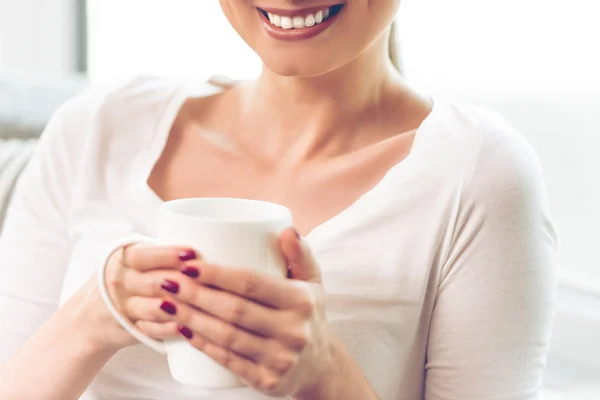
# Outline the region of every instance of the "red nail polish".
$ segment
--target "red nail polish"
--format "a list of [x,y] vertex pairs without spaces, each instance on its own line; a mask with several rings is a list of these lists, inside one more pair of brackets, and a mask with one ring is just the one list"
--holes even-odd
[[188,328],[184,326],[179,326],[178,329],[181,334],[188,339],[192,339],[193,337],[193,332]]
[[197,257],[196,253],[192,250],[184,250],[186,251],[181,251],[179,254],[179,259],[184,262],[187,261],[195,260]]
[[173,294],[177,294],[178,293],[180,288],[178,283],[175,282],[170,280],[164,280],[164,281],[161,286],[162,289],[168,292]]
[[161,305],[161,309],[168,314],[173,315],[175,315],[177,311],[175,305],[167,301],[164,301]]
[[182,271],[183,274],[191,278],[198,278],[200,275],[200,271],[198,268],[190,266],[186,266]]

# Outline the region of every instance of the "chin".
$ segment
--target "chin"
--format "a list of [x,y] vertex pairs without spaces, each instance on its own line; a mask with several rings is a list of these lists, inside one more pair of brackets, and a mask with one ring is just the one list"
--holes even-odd
[[285,77],[294,77],[311,78],[321,76],[340,68],[352,60],[352,57],[346,54],[336,54],[327,48],[297,49],[289,49],[283,52],[280,47],[276,49],[264,48],[257,52],[265,68],[277,75]]
[[322,67],[313,63],[306,62],[292,63],[288,61],[280,60],[270,62],[263,60],[264,66],[270,71],[277,75],[285,77],[299,77],[308,78],[320,76],[335,68]]

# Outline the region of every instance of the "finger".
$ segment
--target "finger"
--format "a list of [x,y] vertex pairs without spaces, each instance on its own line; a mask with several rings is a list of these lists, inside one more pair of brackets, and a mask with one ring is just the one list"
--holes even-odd
[[230,293],[198,284],[190,280],[188,284],[182,284],[178,293],[167,293],[180,302],[190,305],[194,308],[194,314],[200,314],[197,310],[201,310],[208,314],[219,319],[238,326],[263,336],[273,336],[278,333],[281,322],[281,312],[242,298]]
[[130,319],[136,321],[140,320],[154,322],[163,322],[175,320],[174,314],[176,313],[176,305],[160,298],[151,298],[135,296],[124,300],[120,306],[122,313]]
[[180,334],[177,323],[173,321],[160,323],[161,322],[141,321],[137,321],[135,324],[136,327],[145,334],[150,337],[157,340],[162,340],[181,337]]
[[305,295],[304,291],[290,284],[288,280],[256,272],[248,269],[224,267],[211,264],[200,264],[200,276],[196,279],[202,284],[214,287],[277,309],[292,309],[301,305],[304,301],[303,296]]
[[268,348],[275,346],[269,343],[267,339],[254,335],[243,329],[218,318],[184,305],[178,305],[177,320],[180,324],[187,327],[193,331],[195,335],[199,335],[220,346],[230,350],[244,357],[258,362],[263,359],[268,352]]
[[[230,341],[229,335],[234,333],[227,330],[229,325],[242,328],[246,331],[265,337],[275,339],[282,342],[290,349],[301,350],[306,346],[308,336],[305,319],[309,315],[297,310],[278,310],[266,307],[233,294],[201,285],[189,280],[189,282],[181,284],[180,291],[176,294],[170,293],[166,294],[179,302],[192,306],[193,313],[189,316],[178,315],[179,319],[185,322],[182,318],[198,318],[203,321],[196,321],[197,331],[202,332],[202,322],[208,322],[204,317],[200,318],[197,314],[216,320],[206,326],[207,333],[212,339],[214,335],[222,336],[225,343],[213,338],[216,343],[224,345]],[[228,326],[215,325],[217,320]],[[312,311],[313,305],[307,303],[307,307]],[[190,286],[190,281],[195,286]]]
[[142,272],[137,270],[130,269],[126,269],[121,279],[121,285],[124,290],[131,295],[135,295],[147,297],[163,297],[167,292],[172,293],[177,293],[180,289],[181,285],[193,286],[198,285],[193,282],[183,279],[180,272],[172,270],[155,270]]
[[116,289],[120,289],[121,291],[130,295],[134,295],[148,297],[153,297],[155,294],[160,293],[156,288],[154,276],[149,272],[142,272],[138,270],[130,268],[124,268],[114,282],[109,282],[110,285]]
[[317,283],[321,283],[322,280],[320,268],[307,242],[299,237],[299,233],[291,228],[283,232],[280,239],[280,245],[283,253],[288,263],[290,271],[290,277],[293,279]]
[[[314,305],[308,301],[306,306],[307,314],[303,313],[302,309],[286,310],[279,310],[267,307],[230,293],[200,285],[191,280],[183,282],[178,293],[165,293],[178,302],[192,306],[192,310],[196,313],[200,310],[213,317],[229,323],[261,336],[278,340],[286,344],[288,348],[299,350],[304,348],[308,340],[305,318],[311,313]],[[198,331],[202,331],[199,326]]]
[[159,246],[149,243],[137,243],[132,245],[123,247],[120,256],[120,260],[123,265],[130,268],[143,271],[161,268],[175,268],[179,269],[183,268],[184,263],[199,258],[195,250],[178,247],[164,246]]
[[147,271],[142,271],[130,268],[124,268],[118,276],[108,282],[110,286],[114,289],[131,296],[156,297],[163,297],[166,288],[172,291],[177,291],[179,286],[178,280],[181,280],[181,272],[170,269],[159,269]]
[[299,352],[285,346],[274,340],[256,336],[246,331],[219,319],[197,311],[193,310],[191,315],[185,315],[185,311],[180,308],[178,319],[182,325],[191,329],[193,334],[197,335],[222,348],[230,350],[238,355],[262,365],[283,375],[290,371],[297,363],[299,359]]
[[221,365],[237,375],[249,385],[265,393],[270,393],[276,390],[279,385],[279,379],[275,374],[264,367],[253,362],[198,335],[192,337],[189,341],[192,345]]

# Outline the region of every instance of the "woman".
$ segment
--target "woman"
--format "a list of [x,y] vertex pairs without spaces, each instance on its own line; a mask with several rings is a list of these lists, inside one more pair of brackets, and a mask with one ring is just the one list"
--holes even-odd
[[[421,96],[406,85],[389,55],[391,27],[400,0],[327,2],[274,0],[221,0],[223,11],[234,28],[262,59],[265,68],[259,79],[227,88],[142,78],[115,88],[91,90],[66,104],[48,126],[36,154],[19,183],[1,242],[0,353],[3,365],[0,381],[1,399],[77,399],[85,391],[94,399],[261,399],[271,397],[302,399],[401,399],[522,400],[535,398],[541,384],[552,319],[554,232],[549,221],[541,172],[529,145],[493,112]],[[160,201],[179,198],[212,196],[263,199],[286,205],[294,211],[296,228],[283,233],[280,244],[290,266],[290,280],[277,281],[202,262],[200,250],[152,245],[142,241],[115,249],[111,243],[132,234],[153,235]],[[169,377],[164,358],[139,345],[116,324],[102,302],[92,275],[107,260],[112,299],[141,330],[155,338],[181,337],[237,374],[248,384],[247,388],[211,390],[179,385]]]

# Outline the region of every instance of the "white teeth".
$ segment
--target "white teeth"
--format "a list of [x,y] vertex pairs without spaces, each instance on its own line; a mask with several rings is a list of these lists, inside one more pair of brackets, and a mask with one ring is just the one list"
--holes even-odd
[[297,17],[293,17],[292,20],[293,27],[297,29],[306,27],[305,26],[305,22],[303,17],[301,17],[295,16]]
[[317,12],[315,16],[315,20],[317,24],[321,23],[323,20],[323,11],[321,10]]
[[293,27],[292,19],[289,17],[281,17],[281,28],[286,29],[292,29]]
[[330,15],[330,8],[325,8],[327,9],[320,10],[315,13],[302,16],[292,16],[294,17],[281,16],[271,13],[267,13],[269,21],[274,25],[281,28],[286,29],[299,29],[313,26],[321,23],[327,19]]

